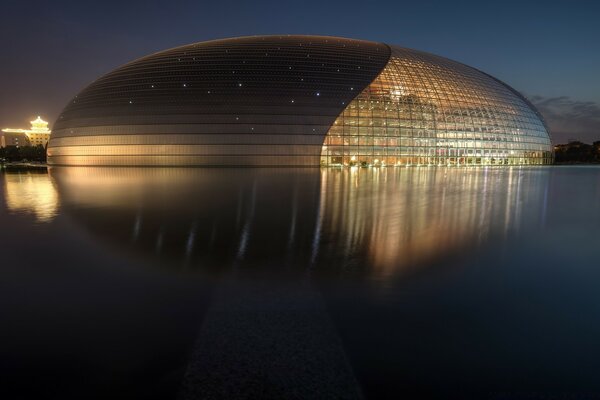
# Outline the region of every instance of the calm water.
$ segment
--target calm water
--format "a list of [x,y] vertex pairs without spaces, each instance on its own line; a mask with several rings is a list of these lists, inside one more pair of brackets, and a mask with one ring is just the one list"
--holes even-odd
[[152,169],[54,168],[47,173],[0,173],[0,389],[14,397],[99,398],[119,394],[134,398],[321,398],[600,398],[600,167],[552,167],[548,168],[410,169]]

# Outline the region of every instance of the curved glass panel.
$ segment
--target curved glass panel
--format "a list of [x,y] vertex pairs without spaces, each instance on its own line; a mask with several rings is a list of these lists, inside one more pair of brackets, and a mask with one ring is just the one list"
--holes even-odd
[[539,114],[520,94],[501,82],[475,69],[444,58],[412,50],[393,47],[390,60],[378,77],[354,99],[336,120],[328,132],[321,152],[321,165],[382,165],[497,165],[552,164],[552,147],[547,130]]

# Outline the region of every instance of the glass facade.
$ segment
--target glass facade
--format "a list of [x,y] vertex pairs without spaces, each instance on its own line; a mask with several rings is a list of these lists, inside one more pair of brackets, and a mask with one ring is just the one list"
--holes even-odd
[[541,117],[530,103],[518,93],[503,83],[475,69],[441,57],[408,49],[392,47],[391,58],[379,76],[353,100],[336,120],[327,134],[321,154],[321,165],[367,166],[416,165],[515,165],[552,163],[552,148],[548,133]]

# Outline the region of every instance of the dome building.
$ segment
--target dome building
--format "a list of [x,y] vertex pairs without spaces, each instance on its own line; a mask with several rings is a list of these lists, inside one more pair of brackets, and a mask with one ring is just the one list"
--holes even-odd
[[256,36],[209,41],[179,47],[147,56],[120,67],[95,81],[73,98],[56,121],[48,147],[48,164],[55,165],[182,166],[281,166],[502,165],[551,164],[552,148],[547,127],[537,110],[518,92],[489,75],[460,63],[427,53],[374,42],[331,37],[293,36]]

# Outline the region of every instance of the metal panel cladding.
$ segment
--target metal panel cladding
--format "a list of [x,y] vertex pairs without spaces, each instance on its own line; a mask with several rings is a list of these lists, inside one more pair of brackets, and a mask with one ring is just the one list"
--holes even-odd
[[153,54],[127,64],[96,80],[71,100],[55,123],[48,149],[48,159],[50,165],[232,165],[255,166],[264,165],[319,166],[324,137],[336,118],[359,92],[370,84],[387,64],[391,49],[385,44],[341,38],[312,36],[258,36],[218,40],[193,44]]

